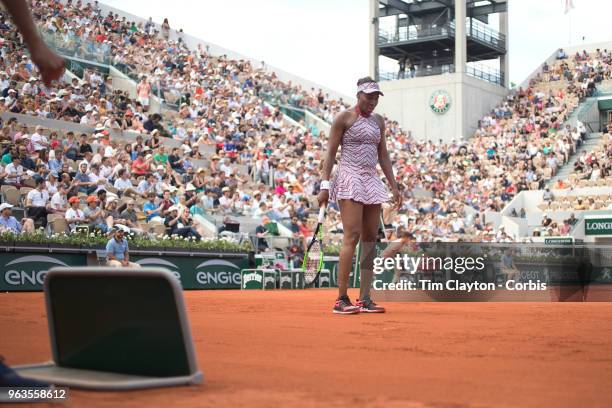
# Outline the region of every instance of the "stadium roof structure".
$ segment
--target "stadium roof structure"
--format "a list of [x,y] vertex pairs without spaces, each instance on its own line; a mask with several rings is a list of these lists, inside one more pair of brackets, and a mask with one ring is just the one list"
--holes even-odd
[[[406,57],[411,63],[427,68],[420,71],[423,75],[434,75],[455,71],[454,62],[455,39],[457,31],[455,14],[456,5],[454,0],[373,0],[378,2],[378,27],[376,41],[378,55],[399,61]],[[489,15],[497,13],[507,13],[507,4],[507,0],[464,0],[465,26],[460,35],[465,35],[466,62],[473,62],[496,59],[505,56],[507,51],[507,14],[499,32],[489,25]],[[504,69],[502,68],[488,81],[504,86]]]
[[[399,0],[379,0],[380,17],[390,16],[400,14],[408,14],[416,16],[424,14],[429,14],[433,12],[439,12],[454,7],[455,0],[415,0],[411,1]],[[466,16],[476,18],[484,23],[488,23],[488,15],[507,11],[507,0],[465,0],[467,8]]]

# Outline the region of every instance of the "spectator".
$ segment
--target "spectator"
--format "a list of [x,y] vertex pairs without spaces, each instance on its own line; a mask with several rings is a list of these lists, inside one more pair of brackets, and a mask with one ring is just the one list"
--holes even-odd
[[16,220],[16,218],[12,216],[12,210],[13,206],[8,203],[2,203],[0,206],[0,232],[11,232],[15,234],[26,233],[32,233],[34,230],[34,223],[32,219],[26,218],[22,218],[21,222]]
[[[121,218],[120,213],[118,209],[118,202],[116,198],[111,197],[106,201],[106,205],[104,209],[104,215],[108,229],[109,231],[113,229],[115,225],[121,225],[127,227],[127,221]],[[104,204],[105,200],[100,200],[101,203]]]
[[146,160],[143,152],[138,153],[136,158],[133,162],[131,168],[131,173],[137,176],[145,175],[149,173],[150,160]]
[[130,199],[126,201],[126,207],[120,214],[120,218],[124,221],[124,225],[130,228],[130,232],[134,232],[138,234],[143,234],[144,232],[142,229],[138,228],[138,215],[135,209],[135,204],[134,200]]
[[554,199],[553,195],[548,186],[546,188],[543,194],[543,198],[544,202],[549,205]]
[[[139,186],[138,191],[134,190],[132,182],[129,177],[129,173],[123,168],[118,171],[118,177],[115,181],[113,187],[117,189],[120,196],[135,196],[140,193]],[[152,175],[148,177],[153,177]]]
[[75,184],[78,188],[78,191],[85,194],[91,194],[96,190],[96,186],[94,182],[90,180],[88,169],[88,165],[85,161],[79,164],[79,170],[75,177]]
[[22,165],[21,164],[21,159],[18,155],[11,158],[11,163],[7,165],[4,170],[5,174],[4,184],[12,185],[18,188],[22,185],[21,183],[25,173]]
[[139,195],[145,198],[148,197],[149,193],[156,193],[158,181],[154,174],[148,174],[146,178],[140,181],[136,190]]
[[405,79],[406,66],[407,62],[407,57],[403,57],[398,60],[399,69],[397,79]]
[[153,192],[148,192],[148,200],[143,206],[143,211],[146,216],[147,222],[155,221],[159,221],[163,222],[164,218],[160,215],[164,207],[163,201],[158,204],[155,203],[156,198],[156,194]]
[[65,214],[69,207],[68,203],[67,194],[70,188],[69,186],[63,183],[60,183],[57,192],[54,193],[51,198],[49,212],[55,214],[65,215]]
[[552,219],[547,215],[549,214],[544,213],[543,216],[541,223],[542,226],[544,227],[548,227],[552,223]]
[[266,251],[269,247],[267,240],[264,238],[268,236],[268,231],[266,226],[270,221],[269,217],[264,216],[260,225],[256,227],[255,231],[257,239],[257,249],[261,252]]
[[35,152],[38,152],[44,149],[49,149],[49,143],[47,139],[44,135],[44,130],[42,126],[36,126],[35,133],[31,134],[30,140],[33,146]]
[[36,188],[28,192],[26,199],[26,207],[28,216],[34,220],[35,222],[40,221],[43,228],[47,227],[47,219],[49,200],[49,195],[45,188],[45,180],[39,179],[36,183]]
[[559,235],[563,236],[568,235],[571,229],[571,226],[568,219],[567,219],[565,220],[564,220],[562,225],[560,226],[559,227]]
[[77,225],[84,224],[86,220],[84,212],[79,208],[80,204],[80,200],[77,196],[73,196],[68,200],[70,207],[66,212],[65,215],[66,220],[71,230],[74,231]]
[[169,214],[166,218],[164,223],[166,227],[167,234],[171,236],[175,235],[186,238],[191,238],[200,239],[201,235],[197,231],[193,224],[193,222],[189,213],[189,209],[186,209],[180,213],[180,209],[178,205],[174,205],[169,208]]
[[151,86],[149,83],[146,75],[143,75],[136,89],[138,102],[142,105],[145,111],[149,110],[150,103],[149,99],[151,90]]
[[562,60],[567,58],[567,56],[562,48],[559,48],[557,52],[556,60]]
[[140,268],[140,265],[129,260],[129,246],[127,241],[125,238],[125,232],[123,228],[118,227],[113,229],[114,233],[112,238],[108,242],[106,246],[107,261],[107,265],[113,267],[121,267]]
[[105,213],[103,209],[98,205],[99,201],[97,196],[91,195],[86,198],[87,206],[83,212],[86,220],[91,231],[97,229],[105,233],[109,231],[109,229],[105,221]]
[[161,31],[164,38],[167,42],[169,40],[170,32],[170,26],[167,18],[164,18],[161,28]]

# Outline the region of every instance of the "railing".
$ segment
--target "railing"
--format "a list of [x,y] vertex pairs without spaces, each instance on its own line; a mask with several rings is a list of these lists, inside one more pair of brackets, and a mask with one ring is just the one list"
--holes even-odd
[[387,71],[383,71],[379,73],[379,80],[387,80],[406,79],[410,78],[430,76],[434,75],[438,75],[455,72],[454,64],[444,64],[435,66],[428,65],[424,67],[419,67],[414,71],[406,71],[403,75],[397,71],[393,72]]
[[58,51],[59,53],[68,57],[77,58],[95,62],[106,65],[111,65],[112,57],[109,44],[100,43],[86,40],[68,33],[64,34],[51,33],[47,31],[41,31],[42,36],[47,44]]
[[71,59],[69,61],[69,70],[73,73],[78,77],[83,79],[84,73],[84,69],[83,65]]
[[498,48],[505,49],[505,43],[506,37],[501,33],[497,31],[492,29],[487,25],[477,20],[469,18],[466,23],[467,32],[467,36],[481,41],[488,44],[492,44]]
[[379,30],[379,44],[383,44],[408,41],[439,36],[454,36],[454,25],[448,24],[449,23],[437,26],[436,25],[428,26],[417,26],[413,25],[408,27],[401,27],[397,30],[385,30],[383,29]]
[[[73,59],[82,60],[96,64],[113,67],[136,82],[141,81],[138,76],[138,72],[134,71],[129,65],[114,61],[110,51],[110,46],[95,41],[91,41],[69,34],[59,34],[42,31],[41,33],[46,43],[62,55],[70,59],[70,67],[72,71],[79,76],[82,77],[85,64],[81,64]],[[153,95],[160,95],[164,90],[159,87],[157,83],[151,83]]]
[[284,105],[280,105],[279,107],[281,112],[289,117],[298,123],[305,120],[305,112],[303,109],[297,108],[290,106]]
[[[443,64],[438,66],[427,65],[424,67],[418,67],[414,72],[407,71],[403,74],[397,71],[393,72],[389,71],[383,71],[379,72],[379,81],[389,80],[406,79],[451,73],[455,72],[455,68],[454,64]],[[466,67],[466,73],[471,76],[498,85],[503,86],[503,73],[496,69],[488,66],[476,63],[468,63]]]
[[384,45],[384,44],[409,41],[440,36],[454,36],[454,23],[447,23],[442,25],[434,25],[428,26],[418,25],[413,25],[406,27],[401,27],[396,30],[391,30],[379,29],[379,44]]
[[476,63],[468,63],[466,67],[467,73],[469,75],[489,82],[498,85],[503,86],[504,82],[504,74],[497,69],[480,64]]
[[[441,25],[413,25],[406,27],[400,27],[396,29],[379,29],[379,36],[378,41],[379,45],[418,40],[442,36],[455,37],[455,22],[452,21]],[[505,43],[506,37],[501,33],[492,29],[487,25],[482,23],[477,20],[468,18],[466,21],[466,37],[474,39],[489,44],[501,49],[505,49]]]

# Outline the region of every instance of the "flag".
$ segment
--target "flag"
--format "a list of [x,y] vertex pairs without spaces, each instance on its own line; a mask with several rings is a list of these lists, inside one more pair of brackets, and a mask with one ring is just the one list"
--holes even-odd
[[565,14],[569,13],[571,9],[575,8],[574,7],[573,2],[572,0],[565,0]]

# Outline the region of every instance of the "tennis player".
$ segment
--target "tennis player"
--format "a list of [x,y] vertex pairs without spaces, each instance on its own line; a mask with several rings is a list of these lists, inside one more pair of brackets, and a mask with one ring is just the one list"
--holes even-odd
[[[396,183],[386,144],[384,119],[373,112],[382,93],[377,82],[369,77],[358,79],[357,105],[337,115],[332,125],[323,167],[321,190],[318,197],[319,205],[326,205],[330,199],[339,205],[344,235],[339,261],[339,295],[333,308],[333,313],[342,314],[353,314],[361,312],[376,313],[383,313],[386,309],[375,304],[370,298],[376,241],[379,228],[381,204],[388,201],[388,191],[378,175],[376,165],[380,165],[392,191],[396,209],[401,207],[402,199]],[[360,296],[355,305],[351,303],[347,293],[349,275],[356,246],[361,239],[362,253],[360,264]],[[338,168],[331,183],[330,178],[335,162],[338,146],[342,147]]]

